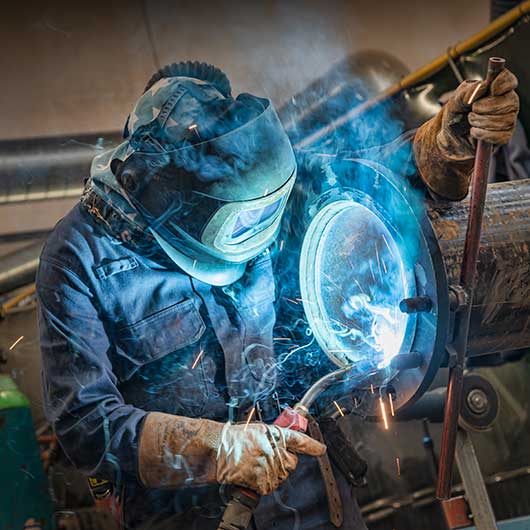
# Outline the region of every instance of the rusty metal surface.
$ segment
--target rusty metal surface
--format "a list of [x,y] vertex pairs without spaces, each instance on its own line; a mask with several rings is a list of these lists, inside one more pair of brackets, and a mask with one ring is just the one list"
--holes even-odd
[[[468,355],[475,356],[530,347],[530,179],[521,181],[490,184],[488,188],[478,260],[478,279],[471,311],[468,348]],[[460,204],[433,204],[429,210],[429,216],[439,240],[449,283],[459,283],[469,203],[467,199]]]
[[468,509],[465,497],[461,495],[462,496],[454,497],[442,502],[442,505],[444,516],[448,526],[451,530],[468,526],[472,524],[472,520],[468,517]]
[[[477,144],[472,180],[469,209],[459,285],[468,296],[465,306],[455,315],[455,329],[453,345],[455,356],[455,364],[451,363],[447,393],[442,443],[440,451],[439,472],[437,491],[437,496],[442,499],[449,499],[451,491],[451,485],[457,439],[457,424],[462,402],[463,380],[463,373],[468,345],[468,339],[472,306],[477,279],[477,264],[480,244],[489,170],[492,160],[494,146],[480,139]],[[485,82],[488,87],[495,78],[505,67],[505,59],[497,57],[490,57]]]
[[114,131],[101,133],[78,135],[73,137],[61,136],[23,139],[19,140],[0,141],[0,180],[2,184],[0,191],[0,206],[32,201],[79,197],[83,189],[84,181],[89,175],[90,165],[95,155],[118,144],[121,140],[121,132]]

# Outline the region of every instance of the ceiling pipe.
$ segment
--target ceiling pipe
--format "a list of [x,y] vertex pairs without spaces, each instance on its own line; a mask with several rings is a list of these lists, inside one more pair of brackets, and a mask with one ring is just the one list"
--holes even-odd
[[112,132],[89,134],[66,137],[45,137],[0,141],[0,181],[3,185],[0,189],[0,206],[10,204],[32,201],[67,198],[80,196],[84,185],[84,181],[89,175],[90,165],[95,155],[117,145],[121,140],[121,132]]
[[43,244],[43,241],[39,241],[14,252],[5,255],[0,257],[0,294],[6,293],[35,281],[35,276]]

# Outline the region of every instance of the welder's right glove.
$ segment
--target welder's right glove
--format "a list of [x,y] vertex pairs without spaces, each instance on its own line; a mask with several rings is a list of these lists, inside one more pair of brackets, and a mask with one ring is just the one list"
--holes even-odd
[[[519,99],[515,91],[518,83],[515,75],[505,68],[491,84],[488,96],[484,96],[488,90],[483,81],[465,81],[461,83],[438,114],[419,128],[414,139],[414,153],[418,169],[423,181],[434,195],[451,200],[462,200],[467,194],[474,161],[476,141],[480,139],[496,145],[506,144],[512,137],[519,109]],[[468,103],[473,94],[472,104]]]
[[267,495],[276,489],[297,466],[297,453],[318,456],[323,455],[326,449],[324,445],[304,434],[279,427],[261,423],[239,424],[222,423],[152,412],[147,415],[140,437],[138,459],[140,480],[146,487],[176,487],[188,485],[210,483],[233,484],[249,488],[262,495]]

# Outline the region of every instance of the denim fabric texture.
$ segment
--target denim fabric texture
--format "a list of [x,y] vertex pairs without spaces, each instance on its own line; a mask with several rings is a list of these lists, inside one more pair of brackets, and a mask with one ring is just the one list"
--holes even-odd
[[[129,527],[138,527],[215,528],[221,512],[223,488],[218,486],[181,488],[176,490],[145,490],[138,481],[137,444],[145,416],[150,411],[227,421],[233,409],[233,419],[245,419],[256,398],[265,400],[277,386],[272,337],[275,319],[274,306],[275,287],[270,256],[267,252],[250,262],[244,276],[236,283],[224,288],[213,287],[192,278],[162,259],[145,255],[132,243],[109,232],[107,224],[89,212],[85,204],[80,203],[56,226],[43,251],[37,277],[45,407],[47,416],[53,424],[62,447],[74,464],[85,473],[111,480],[123,494],[125,523]],[[262,500],[256,514],[256,527],[286,529],[333,528],[328,519],[325,492],[317,462],[309,458],[301,458],[298,469],[276,493]],[[344,529],[364,529],[350,485],[339,476],[346,513]]]

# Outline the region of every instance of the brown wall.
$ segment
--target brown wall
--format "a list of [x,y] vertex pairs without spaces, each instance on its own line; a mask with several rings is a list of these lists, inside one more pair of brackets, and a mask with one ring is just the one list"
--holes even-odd
[[[57,0],[52,2],[15,2],[2,11],[0,22],[0,70],[3,80],[0,95],[0,139],[19,137],[120,129],[129,109],[159,62],[163,64],[178,60],[198,59],[216,64],[229,74],[237,91],[250,91],[270,96],[278,105],[321,75],[345,55],[359,49],[376,48],[390,51],[414,70],[453,44],[484,26],[488,19],[488,0],[424,0],[296,0],[242,1],[228,0],[213,2],[192,0],[170,1],[127,0],[81,2]],[[149,38],[148,25],[151,29],[152,42]]]

